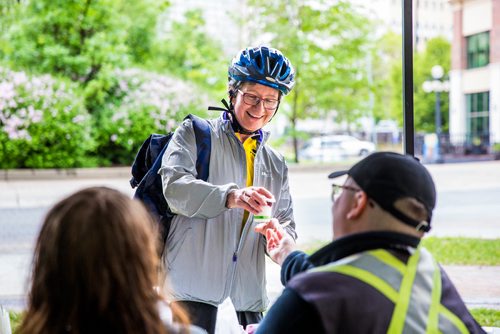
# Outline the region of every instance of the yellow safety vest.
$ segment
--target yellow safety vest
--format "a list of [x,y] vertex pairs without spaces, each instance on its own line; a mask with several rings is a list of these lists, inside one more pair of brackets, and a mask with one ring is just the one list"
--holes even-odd
[[387,333],[391,334],[400,333],[470,333],[464,323],[453,313],[441,304],[441,273],[436,261],[424,247],[418,247],[413,253],[406,264],[384,249],[379,249],[357,254],[323,266],[312,269],[310,271],[326,271],[337,272],[360,280],[376,289],[395,304],[393,313]]

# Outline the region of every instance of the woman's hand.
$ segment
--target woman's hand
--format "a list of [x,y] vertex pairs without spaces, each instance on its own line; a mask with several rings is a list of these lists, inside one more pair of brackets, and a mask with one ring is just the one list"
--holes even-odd
[[273,194],[263,187],[256,187],[253,186],[245,188],[233,190],[229,192],[226,200],[226,207],[231,209],[232,208],[242,208],[248,211],[253,214],[256,214],[262,211],[263,207],[272,205],[275,201]]

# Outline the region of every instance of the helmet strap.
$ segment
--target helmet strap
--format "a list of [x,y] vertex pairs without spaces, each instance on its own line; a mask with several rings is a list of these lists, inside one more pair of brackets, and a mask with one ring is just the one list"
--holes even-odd
[[241,125],[238,121],[234,112],[234,107],[230,99],[229,105],[225,99],[224,99],[221,100],[221,101],[225,108],[215,107],[210,106],[209,105],[208,110],[213,110],[226,111],[229,116],[230,121],[234,132],[236,133],[240,133],[246,135],[252,135],[259,132],[258,131],[261,129],[254,131],[250,131],[241,126]]

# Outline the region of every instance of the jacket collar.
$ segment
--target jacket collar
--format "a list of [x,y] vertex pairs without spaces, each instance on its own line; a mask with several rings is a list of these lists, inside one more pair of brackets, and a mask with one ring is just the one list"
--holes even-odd
[[387,249],[393,249],[401,251],[407,251],[409,247],[415,248],[419,245],[420,239],[409,235],[392,232],[385,232],[372,232],[360,233],[351,235],[337,239],[317,251],[310,256],[309,259],[315,266],[320,266],[346,257],[358,253],[374,249],[378,249],[382,248]]
[[[224,112],[222,112],[219,118],[221,120],[223,128],[226,133],[232,133],[235,137],[235,133],[231,125],[231,122],[229,116],[225,110]],[[256,134],[251,137],[256,137],[257,141],[259,144],[264,143],[266,142],[271,132],[260,129]]]

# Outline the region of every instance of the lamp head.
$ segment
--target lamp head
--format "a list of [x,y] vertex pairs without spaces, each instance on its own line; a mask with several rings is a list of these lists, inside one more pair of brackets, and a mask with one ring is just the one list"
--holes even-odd
[[436,65],[432,67],[431,71],[432,77],[436,80],[438,80],[442,78],[444,74],[444,70],[443,70],[442,66],[438,65]]

